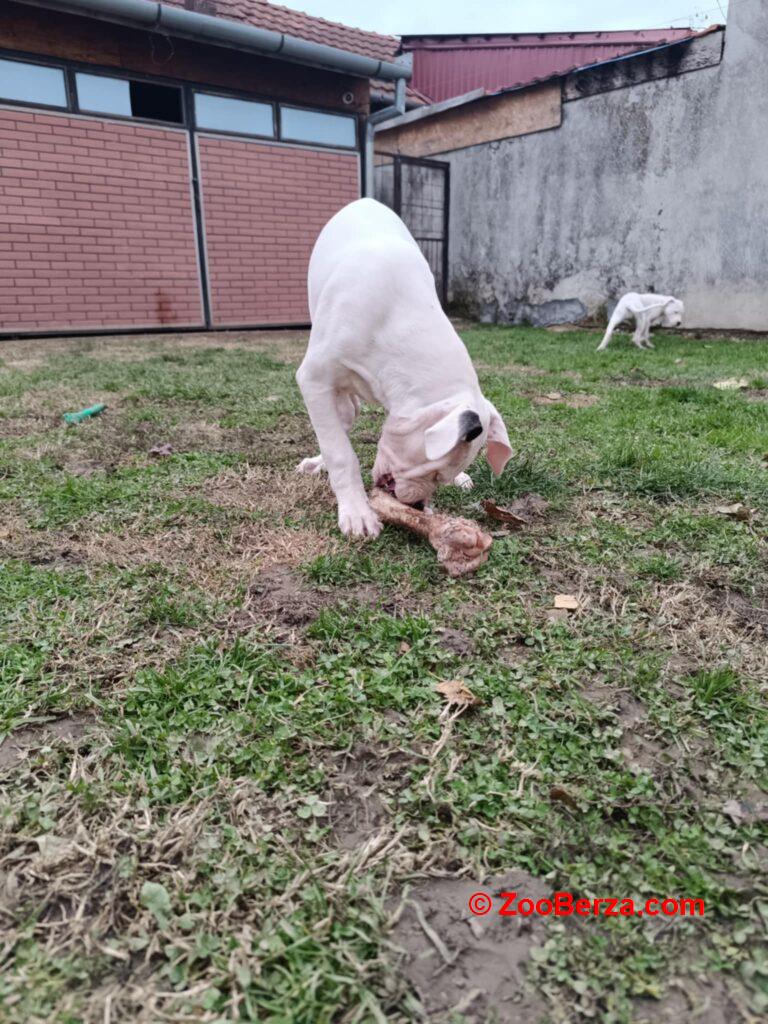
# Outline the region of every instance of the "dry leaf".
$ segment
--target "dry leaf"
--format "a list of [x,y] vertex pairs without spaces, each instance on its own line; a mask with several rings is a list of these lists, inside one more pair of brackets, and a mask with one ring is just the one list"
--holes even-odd
[[720,390],[739,390],[749,388],[749,380],[742,378],[738,379],[734,378],[720,381],[714,383],[713,387]]
[[149,454],[156,457],[166,457],[173,454],[174,450],[171,444],[167,443],[155,446],[149,450]]
[[744,821],[746,816],[742,805],[736,799],[730,799],[722,806],[722,813],[729,817],[735,825],[739,825]]
[[475,696],[463,680],[456,679],[442,682],[435,684],[435,689],[445,696],[447,704],[452,705],[474,706],[481,703],[480,699]]
[[481,506],[488,517],[516,529],[529,524],[533,517],[544,513],[549,506],[549,502],[538,494],[532,493],[524,495],[517,499],[510,506],[500,506],[487,499],[481,501]]
[[560,786],[553,786],[550,790],[550,799],[564,804],[574,810],[578,810],[579,806],[577,801],[567,790]]
[[717,514],[733,518],[745,522],[749,522],[752,517],[752,511],[741,503],[737,503],[733,505],[717,507],[715,510]]
[[515,514],[511,509],[499,506],[487,499],[481,501],[481,505],[487,516],[490,518],[504,523],[515,528],[520,528],[528,524],[529,520],[525,517]]
[[557,594],[554,599],[554,609],[577,610],[580,608],[580,603],[578,599],[575,595],[563,594]]

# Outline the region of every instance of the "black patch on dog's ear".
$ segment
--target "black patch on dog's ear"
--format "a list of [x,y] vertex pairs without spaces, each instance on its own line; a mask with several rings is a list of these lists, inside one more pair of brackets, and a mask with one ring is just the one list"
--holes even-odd
[[459,441],[464,442],[469,442],[477,438],[482,432],[482,426],[479,415],[473,411],[466,411],[461,414],[459,428]]

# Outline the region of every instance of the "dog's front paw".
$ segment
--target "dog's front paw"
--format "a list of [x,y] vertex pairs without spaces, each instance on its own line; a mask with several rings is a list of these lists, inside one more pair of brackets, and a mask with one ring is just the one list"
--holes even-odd
[[382,530],[382,523],[369,504],[366,502],[359,505],[350,505],[340,506],[338,521],[341,532],[346,536],[356,538],[376,538]]
[[295,472],[299,474],[308,475],[316,475],[325,470],[325,464],[322,456],[315,456],[317,457],[305,458],[296,466]]
[[453,484],[457,487],[463,490],[471,490],[474,485],[470,476],[466,473],[461,473],[454,479]]

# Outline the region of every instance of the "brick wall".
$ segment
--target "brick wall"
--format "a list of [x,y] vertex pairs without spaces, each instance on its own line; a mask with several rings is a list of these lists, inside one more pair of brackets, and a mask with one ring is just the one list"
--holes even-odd
[[33,111],[0,109],[0,302],[0,330],[7,332],[124,327],[202,325],[203,319],[189,174],[188,140],[185,132]]
[[359,197],[358,156],[277,146],[202,135],[198,140],[207,255],[213,320],[215,326],[254,324],[297,324],[309,322],[306,275],[311,250],[317,235],[331,215],[347,203]]

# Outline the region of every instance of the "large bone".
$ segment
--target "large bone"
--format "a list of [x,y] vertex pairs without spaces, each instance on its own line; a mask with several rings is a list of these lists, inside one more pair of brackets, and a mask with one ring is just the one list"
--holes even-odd
[[379,488],[374,488],[369,496],[371,505],[383,522],[408,529],[426,538],[436,551],[439,562],[453,578],[473,572],[487,560],[492,542],[491,537],[469,520],[437,513],[421,511],[403,504],[392,495]]

